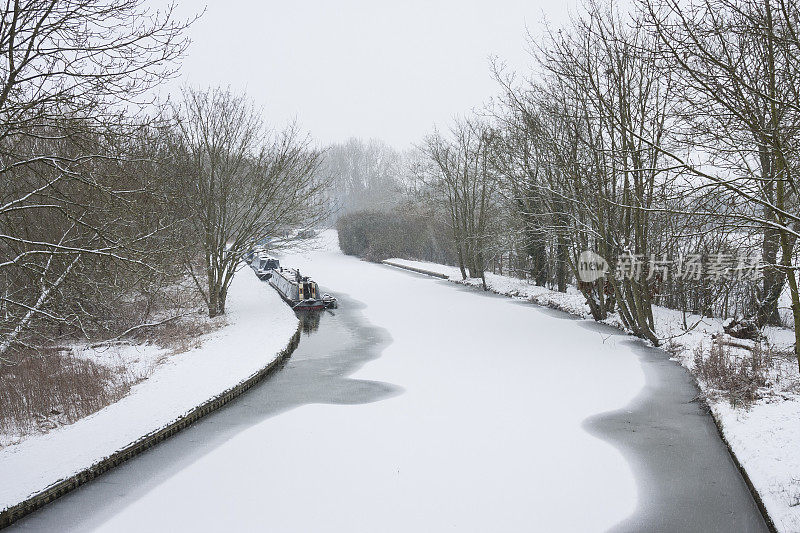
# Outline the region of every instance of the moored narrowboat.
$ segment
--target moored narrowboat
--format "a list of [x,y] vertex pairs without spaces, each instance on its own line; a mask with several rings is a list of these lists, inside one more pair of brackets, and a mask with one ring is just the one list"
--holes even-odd
[[307,276],[303,276],[299,270],[279,267],[271,271],[269,282],[289,305],[295,310],[320,310],[337,307],[337,299],[326,293],[321,293],[318,284]]

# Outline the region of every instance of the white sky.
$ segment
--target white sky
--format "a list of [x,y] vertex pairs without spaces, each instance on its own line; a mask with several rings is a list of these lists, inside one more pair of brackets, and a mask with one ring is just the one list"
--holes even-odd
[[[295,118],[321,144],[345,140],[350,137],[381,138],[399,149],[421,140],[436,125],[446,125],[451,118],[480,105],[499,91],[489,72],[489,57],[493,54],[519,70],[525,68],[529,59],[526,50],[526,24],[532,33],[540,32],[544,18],[557,25],[567,20],[567,3],[556,0],[503,0],[490,3],[470,0],[380,2],[351,0],[265,1],[211,0],[205,13],[190,31],[192,42],[178,82],[196,86],[227,85],[238,91],[244,90],[265,109],[267,121],[280,126]],[[178,10],[183,16],[202,10],[202,3],[182,2]]]

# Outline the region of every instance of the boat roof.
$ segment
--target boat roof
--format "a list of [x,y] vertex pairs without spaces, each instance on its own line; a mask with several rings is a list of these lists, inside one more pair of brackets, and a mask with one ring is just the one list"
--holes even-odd
[[[289,281],[295,282],[295,275],[298,271],[298,269],[294,268],[279,267],[279,269],[275,271],[278,274]],[[311,282],[313,281],[310,276],[306,276],[301,274],[302,279],[306,282]]]

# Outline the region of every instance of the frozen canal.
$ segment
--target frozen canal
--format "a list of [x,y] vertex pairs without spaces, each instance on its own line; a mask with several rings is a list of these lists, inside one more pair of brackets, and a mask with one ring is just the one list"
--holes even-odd
[[341,309],[323,316],[317,332],[306,335],[285,368],[232,404],[158,446],[16,524],[20,530],[188,531],[540,531],[653,530],[760,531],[765,528],[740,476],[692,396],[691,384],[676,366],[617,333],[546,310],[328,251],[317,251],[282,259],[285,264],[300,267],[340,297]]

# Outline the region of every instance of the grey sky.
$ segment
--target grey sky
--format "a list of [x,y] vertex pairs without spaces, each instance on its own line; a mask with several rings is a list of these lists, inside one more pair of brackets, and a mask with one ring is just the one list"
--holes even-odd
[[[400,149],[419,140],[437,124],[444,125],[455,115],[465,113],[498,92],[489,74],[488,57],[495,54],[519,70],[528,63],[525,34],[527,25],[533,33],[539,31],[544,17],[555,23],[566,21],[567,5],[556,0],[534,1],[508,0],[489,2],[447,0],[438,2],[316,1],[297,2],[213,0],[190,33],[193,41],[179,81],[200,86],[221,84],[245,91],[263,107],[270,123],[282,124],[294,118],[321,143],[340,141],[350,137],[381,138]],[[202,5],[185,2],[179,8],[183,15],[202,9]]]

